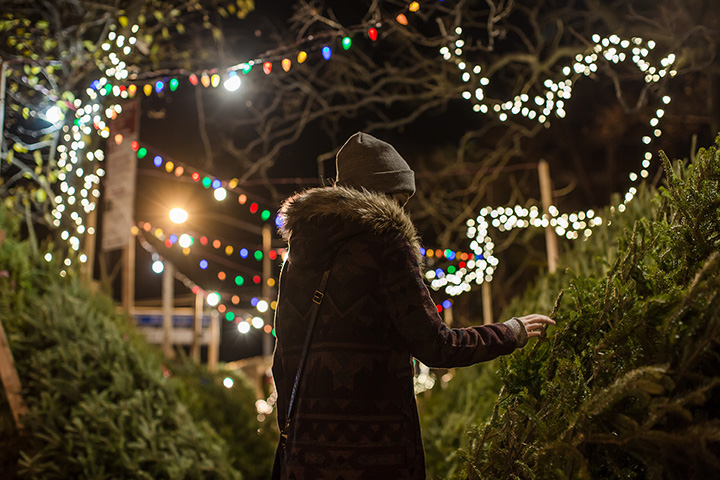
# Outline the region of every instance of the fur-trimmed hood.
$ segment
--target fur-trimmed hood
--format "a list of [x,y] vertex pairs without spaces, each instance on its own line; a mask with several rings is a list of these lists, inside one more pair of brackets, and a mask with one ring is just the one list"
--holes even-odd
[[299,257],[304,257],[309,261],[322,264],[335,253],[349,238],[365,233],[387,234],[397,232],[405,236],[413,247],[418,263],[422,263],[420,238],[414,225],[404,209],[391,198],[383,194],[334,185],[336,186],[308,189],[285,200],[279,212],[281,236],[289,243],[291,252],[303,252]]

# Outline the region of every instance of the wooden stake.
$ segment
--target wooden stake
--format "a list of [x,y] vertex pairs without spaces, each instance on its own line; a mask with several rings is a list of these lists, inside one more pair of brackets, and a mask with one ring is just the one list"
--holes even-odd
[[174,353],[172,340],[173,320],[174,298],[174,265],[166,261],[162,279],[162,287],[163,337],[162,350],[165,358],[174,358]]
[[204,300],[204,296],[202,291],[199,291],[195,296],[195,306],[193,320],[193,341],[191,347],[191,356],[194,361],[199,364],[201,359],[201,346],[200,346],[202,335],[202,323]]
[[218,368],[220,337],[220,323],[219,312],[214,308],[211,312],[210,327],[210,341],[208,351],[208,371],[215,372]]
[[27,408],[23,401],[21,394],[21,385],[12,354],[1,319],[0,322],[0,375],[6,395],[17,429],[20,430],[24,427],[21,421],[21,417],[27,413]]
[[489,282],[485,281],[482,285],[483,316],[483,322],[486,326],[493,323],[492,305],[492,298],[490,286]]
[[[544,211],[547,216],[548,222],[551,217],[549,210],[552,203],[552,192],[549,171],[549,165],[545,160],[541,160],[538,164],[538,171],[542,202]],[[557,261],[559,255],[558,252],[557,238],[553,227],[548,223],[545,230],[547,258],[548,258],[548,267],[549,273],[555,273]]]

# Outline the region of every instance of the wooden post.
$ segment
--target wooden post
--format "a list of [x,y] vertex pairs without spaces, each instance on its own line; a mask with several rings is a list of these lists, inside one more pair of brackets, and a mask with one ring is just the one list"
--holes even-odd
[[193,321],[193,341],[191,347],[191,357],[196,363],[200,363],[201,355],[201,349],[200,344],[202,336],[202,323],[204,299],[204,295],[202,291],[198,291],[195,296],[195,305]]
[[21,417],[26,414],[27,408],[23,401],[21,394],[21,385],[12,354],[1,319],[0,322],[0,376],[15,423],[18,430],[23,428]]
[[[271,261],[269,257],[269,253],[271,248],[271,228],[269,224],[265,224],[262,229],[263,251],[263,257],[262,298],[270,304],[272,302],[271,295],[271,288],[268,282],[272,275],[271,266]],[[262,332],[263,340],[263,356],[267,356],[272,355],[273,349],[273,338],[271,333]],[[266,324],[270,324],[270,320],[272,317],[272,309],[269,308],[263,315]]]
[[483,313],[483,322],[486,326],[493,323],[492,302],[492,297],[491,293],[490,284],[487,280],[482,283],[482,291]]
[[558,248],[556,235],[554,229],[549,223],[551,216],[549,210],[552,203],[552,194],[549,167],[548,163],[544,160],[540,160],[538,164],[538,171],[542,203],[544,212],[547,216],[548,224],[545,229],[546,247],[548,262],[548,269],[550,274],[556,272],[556,267],[558,256]]
[[220,336],[220,323],[219,312],[215,309],[211,310],[210,327],[210,341],[208,351],[208,371],[215,372],[218,368]]
[[162,350],[165,357],[170,358],[174,357],[172,338],[173,320],[174,296],[173,281],[174,283],[174,268],[171,263],[165,262],[162,281],[162,300],[163,322],[163,337]]
[[[13,357],[1,319],[0,320],[0,378],[18,431],[24,427],[20,419],[27,411],[21,395],[21,383],[15,366]],[[0,245],[2,245],[6,234],[4,230],[0,230]],[[2,72],[4,83],[4,68]]]
[[123,249],[123,264],[122,297],[122,304],[126,311],[131,312],[134,306],[135,292],[135,258],[136,254],[135,247],[135,236],[130,232],[128,232],[129,238],[128,243]]

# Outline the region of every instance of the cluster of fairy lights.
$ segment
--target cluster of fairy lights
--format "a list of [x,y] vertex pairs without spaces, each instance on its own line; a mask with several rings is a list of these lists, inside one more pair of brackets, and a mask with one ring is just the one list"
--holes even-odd
[[[272,333],[272,326],[265,321],[261,315],[276,309],[276,302],[258,298],[253,296],[249,302],[252,312],[256,310],[257,314],[249,313],[249,309],[240,307],[241,299],[239,295],[220,291],[209,291],[202,288],[183,273],[175,271],[175,277],[194,294],[202,293],[207,304],[216,309],[227,321],[236,323],[239,333],[248,334],[252,329],[261,330],[268,334]],[[143,231],[151,233],[167,247],[171,248],[176,244],[182,248],[185,255],[189,255],[189,249],[194,242],[193,237],[183,233],[179,237],[175,234],[166,235],[161,229],[152,227],[148,222],[139,222],[140,227],[134,225],[132,232],[138,239],[142,247],[152,256],[153,264],[152,268],[155,273],[162,273],[164,269],[163,257],[143,236]],[[232,278],[237,287],[245,284],[245,278],[238,275]],[[199,261],[201,269],[207,269],[209,264],[205,259]],[[276,258],[283,254],[273,250],[269,253],[269,257]],[[223,280],[229,278],[224,272],[218,272],[218,279]],[[253,279],[253,283],[258,284],[262,283],[262,279],[256,275]],[[276,279],[271,278],[267,280],[268,285],[272,286],[276,284]],[[240,248],[240,257],[244,259],[242,251],[246,248]],[[220,248],[215,240],[213,247]],[[202,245],[203,239],[207,237],[199,237]],[[257,250],[254,256],[258,260]],[[224,250],[228,251],[227,245]]]
[[[201,185],[206,189],[212,189],[214,199],[219,202],[225,201],[228,197],[228,190],[238,193],[237,200],[240,205],[248,205],[249,211],[253,214],[260,213],[260,217],[263,222],[268,221],[272,215],[269,209],[261,209],[257,202],[248,202],[248,195],[238,190],[239,179],[235,178],[225,181],[212,174],[202,172],[187,165],[184,165],[167,158],[161,155],[151,155],[148,149],[136,141],[132,141],[129,146],[139,160],[152,159],[153,166],[177,177],[188,175],[192,181]],[[118,134],[113,138],[116,144],[121,145],[124,140],[122,134]]]
[[[598,61],[602,60],[615,64],[631,60],[644,75],[645,83],[658,83],[664,78],[676,76],[677,71],[672,68],[676,58],[672,53],[660,60],[660,65],[653,65],[646,59],[656,45],[652,40],[646,41],[638,37],[627,40],[613,34],[604,38],[596,34],[592,38],[595,45],[583,54],[578,54],[573,65],[564,67],[562,71],[566,78],[559,81],[547,79],[543,82],[544,92],[534,96],[524,94],[516,95],[512,100],[491,104],[486,101],[484,89],[490,84],[490,79],[482,74],[482,66],[472,65],[462,59],[464,41],[460,38],[456,39],[453,46],[440,48],[440,53],[446,61],[454,61],[462,72],[461,78],[463,82],[476,84],[474,91],[467,90],[462,93],[464,99],[473,101],[473,110],[480,113],[494,113],[500,121],[506,121],[511,116],[519,116],[548,125],[552,114],[561,119],[565,117],[565,103],[571,99],[573,83],[576,77],[593,75],[598,69]],[[602,219],[592,210],[570,213],[560,213],[556,206],[551,205],[546,213],[542,212],[535,206],[528,208],[518,205],[512,207],[483,207],[476,218],[466,220],[467,236],[471,241],[470,246],[475,256],[461,267],[438,268],[427,272],[426,277],[434,290],[442,290],[451,297],[470,291],[472,283],[491,282],[499,261],[493,254],[494,243],[490,233],[491,227],[502,232],[518,228],[543,228],[552,227],[557,235],[572,240],[586,238],[592,235],[592,229],[602,224]],[[653,156],[648,146],[663,133],[659,125],[666,111],[658,107],[649,122],[651,132],[641,138],[642,143],[647,146],[639,172],[629,172],[629,179],[634,183],[649,176],[649,169]],[[621,204],[611,207],[611,211],[625,212],[627,203],[638,193],[634,185],[628,189]],[[452,261],[455,253],[446,249],[450,256],[444,255],[445,259]],[[664,105],[669,104],[671,100],[666,94],[661,100]],[[454,32],[459,36],[463,33],[459,26]]]
[[[71,251],[80,252],[84,235],[95,235],[95,228],[86,224],[88,214],[96,208],[100,193],[99,184],[106,171],[100,166],[105,157],[102,149],[88,150],[93,130],[103,139],[109,138],[110,131],[108,123],[122,113],[122,105],[113,104],[103,107],[103,97],[132,98],[140,88],[137,84],[122,85],[111,82],[127,82],[129,75],[128,66],[125,60],[135,49],[139,25],[133,25],[128,36],[118,33],[118,25],[112,25],[106,40],[99,46],[106,55],[103,60],[104,76],[92,82],[86,90],[87,100],[75,99],[70,108],[75,110],[75,119],[72,125],[63,126],[63,139],[65,143],[58,146],[60,193],[54,197],[53,225],[59,229],[65,222],[72,225],[61,231],[61,238],[68,242]],[[192,86],[217,87],[222,83],[228,91],[235,91],[241,86],[239,73],[247,74],[256,66],[261,66],[263,72],[267,75],[273,71],[273,59],[253,59],[225,69],[222,76],[218,73],[219,69],[193,73],[186,77]],[[139,86],[147,96],[167,90],[175,92],[179,85],[179,78],[164,78]],[[405,13],[417,13],[420,9],[420,2],[411,2],[394,18],[400,25],[408,25],[408,19]],[[328,62],[333,55],[333,45],[327,44],[320,49],[321,57]],[[370,40],[377,41],[379,24],[363,30]],[[295,64],[302,64],[310,57],[307,50],[299,50],[295,56]],[[279,60],[281,70],[287,72],[292,68],[293,60],[288,56]],[[340,40],[340,48],[345,51],[350,49],[352,42],[351,36],[342,36]],[[83,252],[75,257],[83,264],[88,258]],[[69,254],[63,261],[68,268],[74,261]],[[221,197],[223,190],[214,188],[216,195]],[[46,260],[52,261],[52,253],[46,253]],[[60,273],[64,277],[67,272],[63,269]],[[355,33],[361,29],[351,29],[351,33]],[[58,121],[64,120],[64,116],[60,115]]]
[[[61,231],[61,236],[73,251],[80,251],[83,235],[95,235],[94,228],[85,226],[87,215],[95,209],[100,195],[99,183],[105,172],[102,166],[105,154],[101,149],[89,150],[90,136],[94,130],[103,138],[110,138],[108,123],[122,113],[122,106],[116,103],[102,108],[103,97],[131,98],[141,89],[146,96],[168,90],[174,93],[179,87],[179,78],[165,78],[141,85],[112,85],[112,81],[125,82],[130,74],[122,57],[132,53],[139,27],[134,24],[129,37],[117,34],[114,27],[101,47],[107,53],[106,59],[110,64],[105,71],[105,76],[92,82],[86,90],[88,101],[84,106],[81,99],[74,99],[75,121],[63,127],[63,143],[57,147],[60,186],[61,194],[54,197],[53,224],[59,228],[67,218],[72,226]],[[615,34],[605,38],[595,35],[591,38],[595,45],[585,53],[576,55],[574,64],[563,68],[564,79],[557,81],[546,79],[543,84],[545,90],[537,95],[520,94],[510,100],[491,104],[485,100],[485,90],[491,80],[482,74],[482,66],[470,64],[462,59],[463,39],[457,38],[453,45],[439,50],[445,60],[455,62],[462,73],[462,82],[477,84],[474,90],[463,91],[462,98],[473,102],[473,110],[482,114],[493,113],[502,121],[517,115],[549,126],[551,116],[564,118],[566,102],[570,100],[574,80],[581,75],[589,76],[597,72],[600,59],[616,64],[630,60],[644,73],[646,83],[656,83],[677,73],[672,67],[676,56],[671,54],[661,60],[658,66],[646,60],[656,43],[636,37],[626,41]],[[569,239],[587,238],[602,221],[592,210],[562,215],[554,205],[545,214],[536,207],[527,208],[517,205],[513,207],[484,207],[476,218],[467,220],[466,225],[472,253],[461,253],[450,250],[430,250],[422,252],[428,257],[455,262],[449,266],[428,271],[426,276],[432,288],[454,297],[468,291],[473,283],[491,282],[499,261],[493,254],[494,244],[490,234],[491,227],[501,231],[531,227],[542,228],[553,227],[556,233]],[[240,73],[245,75],[258,65],[267,76],[273,71],[273,62],[269,60],[250,60],[226,69],[222,77],[216,70],[190,74],[187,78],[192,86],[217,87],[222,83],[228,91],[238,90],[241,85]],[[647,177],[653,155],[648,148],[654,139],[661,136],[660,122],[664,114],[663,108],[658,108],[649,122],[652,131],[641,140],[647,146],[639,172],[630,172],[629,177],[633,183]],[[178,176],[183,175],[183,168],[155,155],[154,165]],[[235,189],[232,180],[219,185],[211,178],[214,196],[219,201],[225,200],[226,188]],[[250,323],[259,328],[269,328],[259,324],[258,316],[238,324],[239,331],[248,332]],[[614,208],[621,212],[638,191],[633,185],[625,194],[623,203]],[[207,293],[208,304],[223,308],[220,293]],[[279,60],[281,70],[288,72],[294,64],[289,56]],[[333,54],[332,45],[324,45],[320,51],[324,60],[330,60]],[[295,64],[303,64],[308,58],[308,52],[300,49],[295,56]],[[341,48],[348,51],[353,40],[347,36],[340,39]],[[366,29],[366,35],[374,42],[378,36],[377,28]],[[394,18],[400,25],[408,25],[408,19],[403,12]],[[406,6],[407,12],[419,12],[419,2],[412,2]],[[270,308],[263,299],[252,305],[259,310]],[[438,311],[451,306],[451,301],[445,300],[438,307]],[[82,263],[88,260],[82,252],[76,258]],[[242,193],[237,199],[243,205],[247,199]],[[68,256],[63,263],[69,267],[73,260]],[[662,103],[669,104],[670,96],[663,96]],[[196,291],[201,288],[190,282],[190,288]],[[455,31],[458,37],[463,33],[459,26]],[[48,253],[45,258],[52,261],[52,254]]]

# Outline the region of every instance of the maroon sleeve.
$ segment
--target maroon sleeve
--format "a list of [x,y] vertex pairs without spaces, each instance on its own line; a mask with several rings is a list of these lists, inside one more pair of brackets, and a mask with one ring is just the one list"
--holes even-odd
[[413,356],[428,366],[450,368],[470,365],[513,352],[516,344],[516,337],[507,325],[497,324],[451,329],[444,324],[431,297],[410,244],[406,237],[392,242],[390,247],[385,250],[383,256],[384,274],[381,289],[385,296],[389,314],[395,328]]

